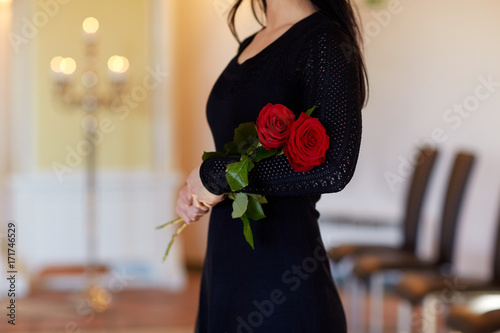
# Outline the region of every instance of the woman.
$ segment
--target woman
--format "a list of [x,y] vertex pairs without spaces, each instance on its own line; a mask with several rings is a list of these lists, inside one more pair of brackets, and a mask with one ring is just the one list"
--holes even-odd
[[[241,221],[231,219],[232,202],[223,195],[230,190],[225,178],[226,165],[235,160],[227,158],[209,158],[189,175],[186,186],[180,191],[176,212],[187,222],[195,222],[212,208],[209,229],[207,251],[203,271],[196,333],[269,332],[346,332],[345,315],[333,281],[317,222],[319,214],[314,207],[321,194],[341,191],[351,179],[356,165],[361,139],[361,109],[365,99],[365,70],[358,43],[359,32],[349,0],[259,0],[266,17],[267,25],[241,42],[237,53],[224,70],[212,89],[207,105],[207,116],[217,150],[222,151],[225,143],[232,141],[234,130],[241,122],[254,122],[260,110],[268,103],[285,105],[297,115],[313,106],[319,106],[313,113],[325,127],[330,140],[325,163],[306,172],[294,172],[285,155],[261,161],[249,174],[249,184],[245,192],[267,195],[268,203],[264,205],[266,219],[250,222],[254,235],[255,251],[250,247],[243,237]],[[228,23],[235,37],[234,16],[242,0],[238,0],[230,12]]]

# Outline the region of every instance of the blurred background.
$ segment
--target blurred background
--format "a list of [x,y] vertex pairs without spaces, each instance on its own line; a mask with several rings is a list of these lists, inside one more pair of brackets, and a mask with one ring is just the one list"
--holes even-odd
[[[7,276],[15,275],[15,297],[9,296],[10,280],[0,281],[1,332],[193,332],[200,278],[206,243],[207,219],[188,227],[176,243],[166,263],[160,263],[173,230],[155,231],[155,227],[174,218],[176,194],[189,172],[201,163],[201,152],[214,149],[204,109],[212,85],[239,47],[225,21],[233,0],[0,0],[0,174],[1,268]],[[328,248],[345,243],[387,244],[396,246],[402,241],[401,224],[407,192],[418,149],[424,145],[439,149],[439,157],[423,203],[417,246],[419,258],[431,259],[436,253],[443,198],[454,154],[461,149],[475,153],[476,161],[460,210],[455,246],[454,274],[485,280],[491,276],[500,192],[500,38],[500,3],[490,0],[390,0],[357,0],[365,42],[365,55],[370,83],[370,99],[363,113],[363,142],[355,176],[343,192],[324,195],[318,205],[323,239]],[[247,0],[237,17],[237,27],[241,40],[259,29]],[[12,311],[6,308],[14,298],[16,303],[15,326],[7,322]],[[95,295],[91,286],[100,286]]]

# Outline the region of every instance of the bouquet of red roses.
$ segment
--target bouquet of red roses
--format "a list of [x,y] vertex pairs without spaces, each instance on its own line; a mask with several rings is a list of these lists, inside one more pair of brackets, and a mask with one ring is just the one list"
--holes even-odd
[[[227,165],[226,176],[231,192],[226,193],[227,197],[233,200],[232,218],[240,218],[243,222],[243,230],[244,236],[249,245],[254,248],[253,234],[250,225],[250,220],[256,221],[266,218],[261,204],[267,203],[266,198],[262,195],[243,192],[249,181],[249,173],[260,160],[285,154],[294,172],[305,172],[325,162],[325,155],[329,145],[329,139],[325,129],[318,119],[310,117],[316,106],[300,114],[299,118],[295,119],[293,112],[283,105],[269,103],[259,113],[256,123],[250,122],[240,124],[235,130],[234,140],[224,146],[224,152],[204,152],[202,160],[213,157],[237,157],[239,161]],[[188,224],[180,218],[158,227],[158,229],[174,224],[183,222],[181,226],[173,236],[163,259],[165,260],[175,239]]]

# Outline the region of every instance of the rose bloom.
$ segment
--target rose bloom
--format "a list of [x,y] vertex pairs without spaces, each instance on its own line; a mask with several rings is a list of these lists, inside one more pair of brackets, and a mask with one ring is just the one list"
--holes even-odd
[[310,170],[315,166],[319,165],[325,162],[325,155],[329,145],[329,137],[326,133],[325,129],[318,119],[310,117],[307,113],[302,113],[298,119],[293,123],[289,139],[283,150],[288,159],[293,170],[297,172],[305,172]]
[[264,148],[270,151],[275,149],[284,147],[288,139],[295,117],[293,113],[286,106],[279,104],[274,104],[268,103],[260,112],[256,122],[258,136],[261,143]]

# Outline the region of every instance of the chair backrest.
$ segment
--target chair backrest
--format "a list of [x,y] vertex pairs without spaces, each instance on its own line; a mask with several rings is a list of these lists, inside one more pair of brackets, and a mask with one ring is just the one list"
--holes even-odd
[[401,247],[402,250],[415,253],[417,240],[417,236],[422,208],[426,191],[436,158],[438,154],[437,150],[427,147],[422,147],[419,151],[419,153],[413,173],[406,200],[406,205],[405,214],[403,222],[403,243]]
[[474,156],[470,153],[464,152],[460,152],[456,154],[452,170],[450,175],[442,212],[441,226],[441,230],[438,255],[437,264],[442,265],[446,264],[451,265],[452,263],[457,226],[461,206],[466,187],[474,161]]
[[500,210],[498,215],[497,232],[497,236],[496,240],[494,256],[493,271],[493,275],[492,277],[493,283],[500,285]]

